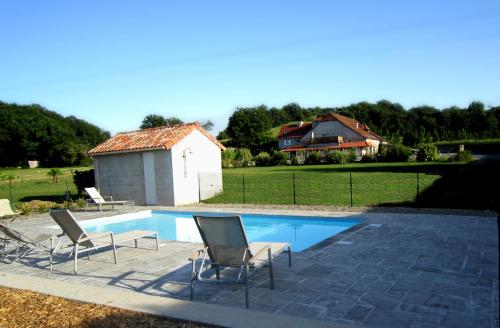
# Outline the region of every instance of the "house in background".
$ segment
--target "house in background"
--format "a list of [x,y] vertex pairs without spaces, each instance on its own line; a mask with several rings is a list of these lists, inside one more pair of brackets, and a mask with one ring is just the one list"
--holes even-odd
[[318,117],[312,122],[303,123],[305,122],[294,123],[282,126],[279,132],[278,137],[279,146],[280,150],[288,153],[290,158],[296,156],[299,152],[304,154],[306,157],[313,152],[318,152],[322,153],[332,150],[354,150],[358,157],[377,154],[380,143],[386,143],[384,139],[372,131],[368,126],[348,117],[334,113],[329,113]]
[[140,205],[168,205],[173,206],[198,202],[214,196],[222,191],[221,151],[226,148],[197,123],[191,123],[166,127],[153,128],[130,132],[120,133],[94,148],[88,152],[94,162],[96,186],[103,195],[111,195],[115,199],[131,199]]

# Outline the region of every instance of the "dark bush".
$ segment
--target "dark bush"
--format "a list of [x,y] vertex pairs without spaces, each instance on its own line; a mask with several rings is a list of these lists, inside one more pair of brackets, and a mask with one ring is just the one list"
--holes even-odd
[[419,149],[416,156],[417,160],[417,161],[422,162],[433,161],[438,159],[438,150],[436,146],[432,144],[423,144]]
[[272,165],[272,159],[268,152],[260,152],[255,158],[256,166],[268,166]]
[[77,170],[73,172],[73,179],[74,183],[77,187],[78,195],[82,195],[84,188],[93,187],[95,186],[95,182],[94,169],[90,169],[92,170],[80,171]]
[[380,160],[384,162],[407,162],[412,153],[412,150],[408,147],[405,146],[401,144],[398,144],[394,145],[384,146],[380,154]]
[[272,164],[275,165],[285,165],[288,159],[288,155],[285,153],[280,151],[276,151],[276,150],[272,152],[271,156]]
[[456,154],[456,155],[452,157],[452,160],[462,162],[468,162],[473,160],[472,154],[470,151],[464,150],[466,151],[461,151]]
[[344,164],[348,162],[349,158],[348,159],[349,154],[347,152],[339,151],[328,151],[325,156],[325,161],[326,163],[335,164]]
[[377,162],[377,157],[374,155],[363,155],[361,159],[361,162],[366,163],[370,163]]
[[319,152],[313,152],[306,158],[305,163],[308,164],[320,164],[322,159],[322,158]]

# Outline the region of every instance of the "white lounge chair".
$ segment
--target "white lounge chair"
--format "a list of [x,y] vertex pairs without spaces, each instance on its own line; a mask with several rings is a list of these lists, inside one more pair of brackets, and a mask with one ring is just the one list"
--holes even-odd
[[9,200],[7,199],[0,199],[0,219],[4,219],[11,218],[11,222],[13,221],[20,216],[20,213],[16,212],[13,211]]
[[[22,233],[4,224],[0,224],[0,238],[3,242],[3,247],[0,256],[0,261],[3,261],[4,259],[14,255],[13,263],[17,258],[21,258],[36,249],[41,249],[48,252],[52,258],[52,255],[54,246],[55,236],[48,234],[41,234],[31,235],[24,233]],[[12,252],[7,252],[7,245],[12,244],[15,248]],[[27,248],[24,252],[20,253],[22,246]],[[43,243],[50,240],[50,247]]]
[[[59,239],[52,253],[54,253],[59,249],[61,242],[61,237],[66,236],[70,239],[71,243],[69,246],[72,247],[72,254],[74,258],[74,273],[76,274],[78,269],[77,265],[78,255],[87,252],[87,256],[90,251],[106,247],[112,247],[113,251],[115,265],[117,262],[116,245],[133,240],[135,241],[135,247],[138,247],[138,239],[143,238],[156,238],[156,250],[159,251],[158,235],[157,231],[134,230],[118,234],[113,234],[112,232],[92,233],[87,233],[81,226],[69,210],[65,209],[63,210],[51,210],[50,215],[63,231],[63,234],[58,235]],[[51,271],[52,269],[52,261],[51,263]]]
[[[125,212],[125,206],[130,206],[134,207],[135,204],[133,200],[127,200],[121,201],[113,200],[112,196],[102,196],[96,188],[92,187],[90,188],[85,188],[85,190],[90,197],[90,198],[86,200],[86,212],[89,206],[97,206],[100,212],[102,210],[102,206],[106,205],[110,206],[114,209],[114,205],[122,205]],[[108,200],[105,199],[108,198]]]
[[[245,300],[246,308],[249,307],[248,284],[249,268],[258,268],[264,265],[268,265],[270,277],[270,288],[274,290],[274,282],[272,261],[275,256],[284,251],[288,253],[288,263],[291,267],[291,245],[288,243],[266,242],[258,242],[248,243],[242,222],[240,216],[193,216],[197,227],[204,243],[204,248],[195,253],[190,259],[192,261],[191,300],[194,298],[194,285],[195,281],[214,283],[237,283],[241,281],[242,274],[244,273],[245,293]],[[224,281],[220,280],[220,267],[234,267],[239,268],[239,273],[236,279],[232,281]],[[208,270],[208,266],[207,259],[210,263],[210,268],[215,268],[216,279],[209,278],[201,276]],[[196,259],[203,255],[199,269],[196,269]]]

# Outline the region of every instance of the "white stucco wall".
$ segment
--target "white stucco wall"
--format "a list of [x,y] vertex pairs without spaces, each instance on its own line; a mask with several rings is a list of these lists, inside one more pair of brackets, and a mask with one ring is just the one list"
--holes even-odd
[[[207,181],[202,177],[210,176],[210,182],[203,185],[203,191],[202,199],[210,197],[222,191],[222,179],[221,152],[220,148],[199,131],[195,130],[181,141],[172,147],[171,151],[172,163],[172,171],[174,191],[174,204],[178,205],[194,203],[200,201],[199,174],[202,178],[201,181]],[[185,152],[186,158],[183,157]]]

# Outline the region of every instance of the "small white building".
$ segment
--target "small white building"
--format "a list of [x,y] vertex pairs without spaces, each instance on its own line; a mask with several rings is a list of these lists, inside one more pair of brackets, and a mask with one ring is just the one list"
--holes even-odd
[[210,133],[201,127],[199,122],[179,125],[147,129],[130,132],[120,133],[89,151],[88,154],[93,158],[96,187],[100,189],[102,195],[111,195],[116,200],[130,199],[139,205],[165,205],[174,206],[193,203],[212,197],[222,191],[221,150],[226,149]]

